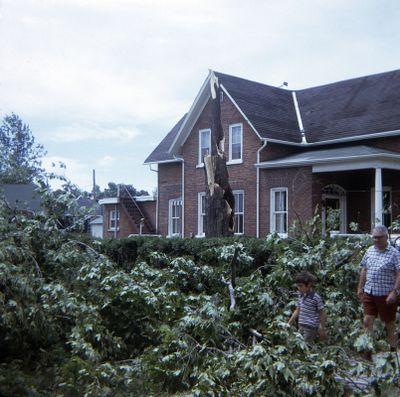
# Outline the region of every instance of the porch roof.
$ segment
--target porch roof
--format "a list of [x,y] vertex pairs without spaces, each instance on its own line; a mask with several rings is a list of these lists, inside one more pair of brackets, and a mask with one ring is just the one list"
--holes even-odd
[[342,171],[358,169],[383,168],[395,169],[400,170],[400,153],[374,147],[370,147],[365,145],[358,145],[339,148],[320,150],[308,151],[264,162],[256,163],[255,166],[260,169],[267,168],[283,168],[305,166],[311,166],[313,172],[321,172]]

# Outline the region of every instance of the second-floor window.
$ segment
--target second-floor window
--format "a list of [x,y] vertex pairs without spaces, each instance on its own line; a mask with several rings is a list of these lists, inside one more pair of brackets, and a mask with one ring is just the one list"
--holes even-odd
[[229,162],[242,162],[243,142],[243,131],[242,124],[235,124],[229,126]]
[[283,236],[287,235],[288,227],[288,188],[272,188],[271,191],[270,200],[271,204],[270,231],[275,232]]
[[235,217],[235,223],[234,234],[243,234],[244,232],[244,192],[240,190],[236,191],[233,191],[234,196],[235,200],[235,207],[234,211]]
[[177,236],[181,236],[182,234],[182,201],[179,197],[179,199],[175,199],[169,200],[169,215],[168,230],[168,234],[170,237]]
[[119,228],[120,214],[119,210],[112,210],[110,211],[109,224],[109,230],[115,230]]
[[209,129],[199,130],[199,151],[198,156],[199,154],[198,163],[199,165],[203,165],[204,160],[204,156],[210,154],[211,152],[211,130]]

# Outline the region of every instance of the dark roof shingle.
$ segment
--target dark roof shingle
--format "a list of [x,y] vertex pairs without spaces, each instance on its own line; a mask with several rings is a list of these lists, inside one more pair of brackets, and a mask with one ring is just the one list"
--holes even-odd
[[185,114],[172,129],[163,139],[160,143],[146,159],[143,164],[157,163],[174,159],[171,153],[167,152],[175,139],[179,131],[181,126],[185,119],[187,114]]
[[371,134],[389,131],[400,130],[400,70],[362,77],[297,91],[297,98],[305,131],[307,142],[315,143],[358,136],[367,136]]

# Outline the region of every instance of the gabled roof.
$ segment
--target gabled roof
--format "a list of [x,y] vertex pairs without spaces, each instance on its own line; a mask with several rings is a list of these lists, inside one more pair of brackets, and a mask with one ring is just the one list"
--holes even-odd
[[[145,163],[177,161],[174,156],[185,141],[193,126],[210,97],[209,81],[213,73],[217,76],[222,88],[259,138],[291,145],[317,145],[373,138],[388,135],[400,135],[400,70],[388,72],[342,81],[307,89],[292,91],[263,84],[217,72],[210,72],[194,102],[190,110],[174,127],[146,160]],[[306,144],[301,140],[304,132]]]
[[40,198],[36,191],[37,187],[34,183],[30,183],[28,184],[4,184],[0,185],[0,199],[5,200],[10,208],[20,211],[40,212],[43,210]]
[[247,117],[261,138],[266,138],[283,141],[301,143],[301,135],[292,96],[292,92],[287,90],[216,72],[219,82],[226,90],[240,109]]
[[164,138],[160,143],[146,159],[144,162],[144,164],[160,163],[174,161],[173,153],[169,152],[169,149],[172,143],[175,139],[185,119],[187,114],[185,114],[172,129]]
[[394,131],[400,132],[400,70],[372,75],[307,89],[297,91],[297,99],[305,131],[306,138],[309,143],[321,143],[332,140],[360,137],[367,138],[375,134]]

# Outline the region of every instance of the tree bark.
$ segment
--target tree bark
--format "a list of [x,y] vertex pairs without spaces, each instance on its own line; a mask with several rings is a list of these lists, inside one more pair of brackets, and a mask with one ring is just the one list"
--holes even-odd
[[206,237],[220,237],[233,235],[234,229],[234,196],[229,183],[229,178],[224,150],[224,137],[220,115],[220,88],[214,75],[211,79],[212,104],[211,127],[211,153],[204,157],[204,165],[206,181],[206,193],[204,229]]

